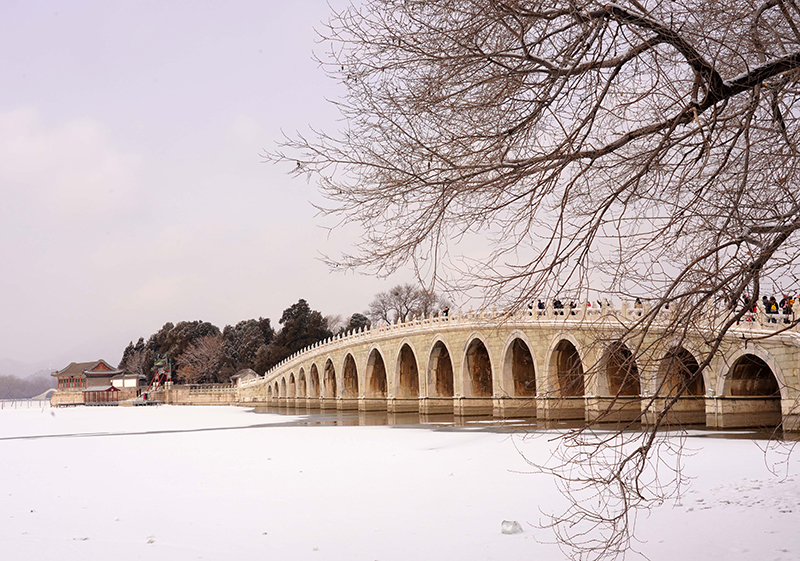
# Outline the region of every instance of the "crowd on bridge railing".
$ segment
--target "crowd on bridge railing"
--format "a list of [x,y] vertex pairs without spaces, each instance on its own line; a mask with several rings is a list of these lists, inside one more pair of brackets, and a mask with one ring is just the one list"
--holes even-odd
[[[642,316],[651,309],[650,303],[639,298],[634,299],[632,306],[630,301],[624,300],[619,308],[615,307],[608,299],[598,299],[593,302],[589,300],[579,301],[572,299],[564,301],[557,297],[546,303],[541,299],[537,299],[536,303],[530,303],[527,308],[527,315],[537,318],[546,318],[581,319],[587,316],[613,315],[622,319],[634,319]],[[669,313],[669,303],[658,311],[661,318],[667,317]]]
[[[540,317],[549,316],[574,316],[581,312],[591,315],[599,315],[604,310],[608,311],[614,309],[608,299],[602,300],[598,299],[594,304],[590,301],[582,302],[580,311],[578,303],[574,300],[569,300],[566,304],[559,298],[557,297],[552,300],[550,307],[541,300],[543,299],[538,299],[535,305],[531,302],[528,306],[529,314],[533,315],[535,310],[535,315]],[[638,297],[635,302],[634,308],[643,308],[643,303]]]
[[795,318],[800,317],[800,310],[796,309],[800,306],[800,296],[784,294],[782,299],[779,302],[774,295],[769,298],[765,295],[763,295],[760,302],[752,302],[749,296],[744,296],[740,310],[736,310],[739,306],[735,303],[731,306],[736,311],[745,310],[742,321],[752,322],[759,321],[759,314],[764,314],[764,322],[775,324],[789,324],[793,322]]

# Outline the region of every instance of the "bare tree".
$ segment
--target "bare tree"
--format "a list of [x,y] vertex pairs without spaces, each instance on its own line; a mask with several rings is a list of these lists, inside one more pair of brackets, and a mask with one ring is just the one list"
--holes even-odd
[[344,332],[347,325],[347,320],[340,314],[330,314],[323,317],[327,324],[327,327],[331,332],[336,334]]
[[391,323],[396,320],[405,321],[414,317],[423,317],[433,313],[437,313],[449,306],[444,298],[434,292],[425,290],[412,284],[403,284],[393,287],[389,291],[376,294],[367,311],[367,316],[375,323]]
[[124,365],[124,369],[126,373],[142,376],[146,377],[149,369],[149,363],[146,349],[136,349],[127,357]]
[[212,383],[217,381],[217,377],[223,357],[222,352],[223,338],[221,334],[203,336],[193,342],[185,352],[181,354],[177,360],[178,364],[178,373],[186,383]]
[[[518,307],[544,294],[604,292],[625,297],[647,297],[651,305],[618,335],[635,353],[692,336],[703,337],[706,346],[692,375],[678,378],[652,428],[632,436],[580,430],[563,440],[560,473],[576,500],[559,522],[563,542],[590,556],[615,555],[629,546],[631,513],[671,494],[681,480],[677,462],[673,484],[655,476],[660,461],[680,454],[656,432],[673,403],[692,388],[729,331],[745,314],[744,297],[756,302],[765,291],[797,291],[800,214],[798,163],[800,48],[800,8],[794,0],[629,0],[616,3],[476,0],[370,0],[335,14],[321,35],[330,46],[322,63],[346,91],[337,103],[346,126],[338,133],[291,138],[271,158],[291,161],[296,175],[312,175],[330,202],[324,211],[365,231],[358,253],[337,259],[342,264],[387,274],[411,263],[422,278],[462,290],[479,290],[488,300]],[[479,255],[461,251],[476,234],[488,241]],[[670,323],[653,327],[668,306]],[[625,357],[614,368],[627,373]],[[598,542],[591,531],[608,530]],[[580,500],[587,488],[595,501]]]
[[641,293],[677,300],[699,286],[732,297],[759,291],[756,280],[790,263],[795,249],[791,235],[798,226],[796,135],[796,69],[800,62],[794,2],[634,2],[604,6],[589,1],[555,8],[544,2],[374,0],[334,16],[325,35],[332,45],[326,68],[348,88],[339,106],[348,125],[342,135],[290,140],[285,151],[273,156],[299,163],[294,174],[312,173],[334,205],[328,210],[348,222],[359,223],[366,235],[359,254],[343,257],[343,263],[389,273],[408,263],[436,275],[452,238],[475,231],[493,234],[493,252],[480,263],[471,260],[461,272],[496,298],[531,298],[545,290],[602,283],[608,292]]

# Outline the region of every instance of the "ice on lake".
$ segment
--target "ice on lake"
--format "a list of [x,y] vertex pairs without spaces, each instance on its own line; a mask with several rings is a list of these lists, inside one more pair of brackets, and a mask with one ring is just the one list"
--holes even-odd
[[[295,426],[290,415],[256,414],[244,407],[158,407],[140,408],[4,409],[0,413],[0,538],[3,559],[161,559],[175,561],[187,559],[398,560],[416,559],[503,560],[564,560],[549,531],[537,527],[547,521],[542,513],[558,510],[564,503],[549,477],[534,474],[520,452],[533,461],[545,461],[552,445],[547,438],[523,438],[522,433],[392,426]],[[663,505],[638,519],[640,541],[634,547],[653,560],[693,559],[737,561],[747,559],[797,560],[800,549],[800,459],[793,454],[772,474],[761,443],[748,439],[709,438],[700,430],[687,438],[686,473],[694,478],[680,501]],[[502,521],[518,521],[523,533],[503,534]]]

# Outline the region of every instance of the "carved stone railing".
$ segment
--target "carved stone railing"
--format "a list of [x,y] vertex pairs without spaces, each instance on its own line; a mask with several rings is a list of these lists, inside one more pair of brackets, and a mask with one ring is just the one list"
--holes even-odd
[[189,384],[187,387],[190,393],[227,393],[235,391],[236,387],[232,384]]

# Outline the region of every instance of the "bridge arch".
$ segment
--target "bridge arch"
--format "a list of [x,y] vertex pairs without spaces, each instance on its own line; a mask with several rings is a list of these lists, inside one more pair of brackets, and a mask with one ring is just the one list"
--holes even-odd
[[283,397],[283,398],[287,397],[287,387],[286,380],[285,376],[281,377],[280,384],[280,390],[279,397]]
[[341,394],[343,398],[359,398],[359,389],[358,370],[355,359],[351,351],[348,351],[345,355],[342,368],[342,390]]
[[571,333],[561,332],[554,337],[549,349],[548,371],[546,377],[550,392],[559,397],[581,397],[585,396],[584,361],[581,345]]
[[503,352],[503,363],[499,383],[502,394],[517,397],[535,397],[537,393],[536,374],[537,370],[532,350],[533,346],[523,332],[516,330],[507,337]]
[[323,374],[323,398],[337,398],[337,389],[336,372],[332,358],[328,357],[325,363]]
[[377,345],[373,345],[368,352],[365,373],[365,397],[370,398],[387,398],[387,375],[383,355]]
[[695,377],[699,369],[699,363],[692,352],[681,345],[671,347],[660,360],[656,388],[657,395],[666,396],[674,396],[685,386],[684,396],[705,396],[705,383],[702,373]]
[[775,396],[786,397],[786,388],[782,371],[772,355],[756,344],[748,349],[740,348],[735,351],[725,360],[718,383],[722,385],[721,390],[721,395],[738,397],[745,396],[752,396],[771,397]]
[[462,372],[464,392],[470,394],[465,397],[492,397],[494,393],[494,387],[493,364],[485,338],[479,333],[472,333],[468,338],[464,351]]
[[316,363],[312,363],[309,370],[308,389],[308,397],[313,398],[320,398],[320,384],[318,370]]
[[419,397],[421,393],[418,361],[417,354],[413,348],[412,343],[407,339],[403,339],[400,344],[399,350],[397,355],[394,380],[395,397],[400,398],[410,398]]
[[273,396],[272,384],[271,386],[271,384],[267,386],[267,397],[268,401],[271,400],[272,400]]
[[296,385],[294,373],[290,373],[289,381],[287,389],[287,397],[291,398],[295,398],[297,396],[296,391]]
[[641,385],[640,372],[634,354],[623,341],[616,341],[607,346],[602,356],[600,373],[605,377],[601,381],[605,383],[606,395],[633,397],[641,395]]
[[[694,342],[685,338],[677,337],[672,337],[664,348],[668,349],[664,356],[666,357],[669,352],[678,348],[682,348],[692,355],[695,360],[699,364],[702,360],[704,350]],[[713,390],[716,379],[716,370],[715,366],[718,361],[713,361],[701,371],[700,375],[702,379],[702,385],[706,392]],[[657,381],[661,381],[657,377]]]
[[448,346],[441,335],[437,335],[432,344],[428,356],[429,356],[427,374],[427,397],[454,397],[454,375],[452,359]]
[[277,380],[274,383],[274,389],[273,394],[274,398],[276,398],[280,397],[279,384]]
[[307,384],[305,372],[304,368],[300,368],[297,381],[297,397],[302,398],[307,397]]

